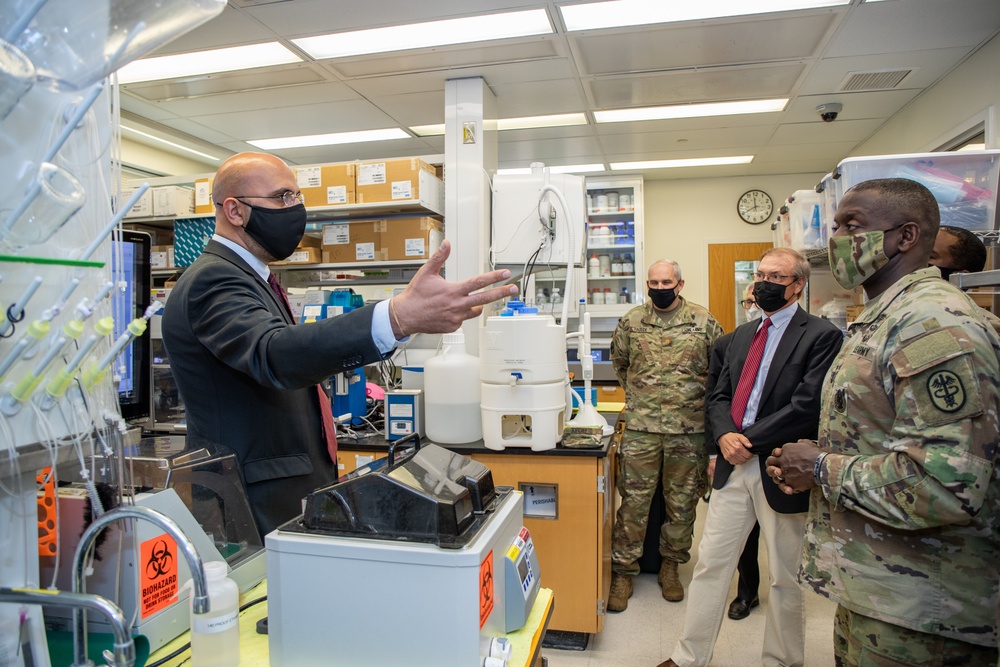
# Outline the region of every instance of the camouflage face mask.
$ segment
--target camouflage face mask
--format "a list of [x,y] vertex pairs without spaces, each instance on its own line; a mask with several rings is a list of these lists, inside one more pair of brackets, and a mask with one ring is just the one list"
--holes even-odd
[[853,289],[861,285],[880,269],[887,264],[889,260],[884,251],[884,233],[880,229],[850,236],[832,236],[829,241],[829,263],[834,278],[845,289]]

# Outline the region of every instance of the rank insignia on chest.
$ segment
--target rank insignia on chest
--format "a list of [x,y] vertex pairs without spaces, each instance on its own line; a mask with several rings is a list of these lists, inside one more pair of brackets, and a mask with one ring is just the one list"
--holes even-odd
[[835,392],[834,399],[834,406],[836,411],[842,413],[846,411],[846,390],[842,388],[838,388]]
[[966,397],[962,380],[954,373],[947,370],[942,370],[931,374],[927,382],[928,393],[932,403],[935,407],[944,412],[954,412],[962,408],[966,401]]

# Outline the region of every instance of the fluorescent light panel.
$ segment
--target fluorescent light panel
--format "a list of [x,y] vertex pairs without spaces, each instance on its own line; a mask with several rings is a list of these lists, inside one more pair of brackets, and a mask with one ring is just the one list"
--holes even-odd
[[[587,125],[587,120],[584,113],[565,114],[501,119],[496,120],[496,129],[501,130],[531,129],[580,125]],[[445,134],[445,124],[436,124],[435,125],[413,126],[408,129],[418,136],[439,136]]]
[[698,2],[686,2],[666,0],[614,0],[610,1],[561,6],[560,11],[567,31],[575,31],[687,21],[788,11],[847,5],[851,0],[755,0],[751,3],[744,0],[702,0]]
[[316,59],[325,59],[430,47],[545,34],[551,34],[553,30],[545,9],[530,10],[442,20],[293,39],[292,42]]
[[128,64],[118,70],[119,82],[123,84],[209,74],[221,72],[242,70],[298,62],[302,62],[300,58],[277,42],[265,43],[141,59]]
[[599,123],[626,122],[731,115],[774,112],[782,111],[787,103],[788,99],[770,99],[764,100],[678,105],[659,107],[633,108],[599,111],[594,112],[595,120]]
[[221,160],[221,158],[207,154],[161,138],[127,126],[123,125],[121,127],[122,130],[174,148],[192,154],[217,162]]
[[610,165],[612,170],[637,170],[652,169],[726,165],[751,163],[754,156],[735,156],[711,158],[696,158],[633,162],[614,163]]
[[[573,165],[549,166],[550,173],[556,174],[571,173],[585,173],[602,172],[606,170],[603,164],[585,164],[581,165]],[[522,168],[505,168],[496,170],[498,175],[523,175],[532,173],[530,167]]]
[[333,145],[410,138],[409,134],[398,128],[383,129],[315,135],[253,140],[246,142],[264,150],[274,150],[315,146]]

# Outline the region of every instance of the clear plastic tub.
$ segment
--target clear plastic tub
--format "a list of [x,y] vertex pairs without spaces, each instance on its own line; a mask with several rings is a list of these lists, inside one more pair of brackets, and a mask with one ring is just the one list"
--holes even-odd
[[1000,177],[1000,150],[986,150],[861,157],[844,159],[838,166],[834,176],[840,179],[838,189],[840,196],[854,185],[863,181],[879,178],[908,178],[922,183],[933,193],[940,206],[942,225],[951,225],[975,231],[987,231],[997,229],[996,210],[998,181]]

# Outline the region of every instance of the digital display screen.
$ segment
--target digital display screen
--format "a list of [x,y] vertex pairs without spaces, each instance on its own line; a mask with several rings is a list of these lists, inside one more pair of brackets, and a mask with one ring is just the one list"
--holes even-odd
[[[111,270],[115,288],[112,293],[114,325],[113,334],[115,341],[124,333],[132,319],[143,316],[151,301],[151,240],[150,235],[126,230],[120,236],[116,234],[112,237]],[[147,419],[151,412],[151,387],[150,334],[148,328],[143,335],[135,339],[123,351],[119,361],[113,362],[119,378],[117,389],[122,416],[127,421]]]
[[521,557],[517,561],[516,566],[519,579],[522,585],[527,581],[529,574],[528,560],[526,551],[522,551]]

